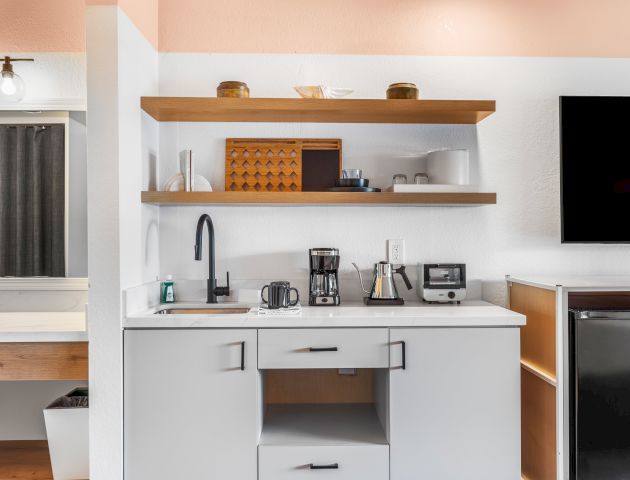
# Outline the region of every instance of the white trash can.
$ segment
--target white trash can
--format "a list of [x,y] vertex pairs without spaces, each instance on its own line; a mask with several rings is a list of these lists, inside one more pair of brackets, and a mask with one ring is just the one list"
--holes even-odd
[[64,396],[57,399],[45,408],[44,415],[53,475],[54,480],[81,480],[89,478],[89,425],[88,388],[76,388]]

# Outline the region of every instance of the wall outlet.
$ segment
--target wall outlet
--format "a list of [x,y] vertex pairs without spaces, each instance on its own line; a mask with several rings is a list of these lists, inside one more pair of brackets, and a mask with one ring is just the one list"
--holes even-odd
[[388,251],[388,262],[397,265],[405,263],[405,243],[404,239],[390,239],[387,241]]

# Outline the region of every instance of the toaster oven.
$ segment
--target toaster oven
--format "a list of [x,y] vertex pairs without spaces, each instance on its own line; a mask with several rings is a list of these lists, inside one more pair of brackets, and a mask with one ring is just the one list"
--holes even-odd
[[465,264],[418,264],[418,296],[423,300],[430,303],[459,303],[466,298],[466,269]]

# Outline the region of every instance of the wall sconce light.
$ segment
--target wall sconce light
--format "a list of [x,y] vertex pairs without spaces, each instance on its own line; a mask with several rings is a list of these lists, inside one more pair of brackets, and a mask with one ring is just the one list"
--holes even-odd
[[0,101],[11,102],[19,102],[24,97],[25,91],[25,85],[23,79],[13,71],[13,66],[10,62],[21,61],[35,61],[31,58],[12,58],[5,55],[2,67],[0,82]]

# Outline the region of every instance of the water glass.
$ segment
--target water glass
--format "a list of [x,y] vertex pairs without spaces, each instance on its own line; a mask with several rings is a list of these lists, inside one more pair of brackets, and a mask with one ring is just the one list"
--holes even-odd
[[394,185],[399,184],[407,184],[407,176],[404,174],[395,174],[393,177],[393,183]]

